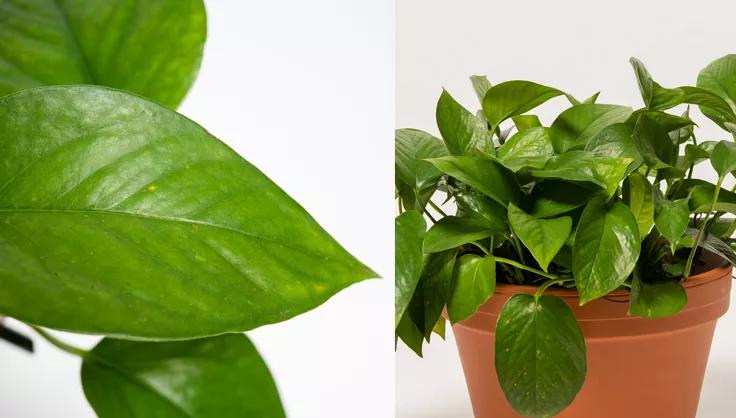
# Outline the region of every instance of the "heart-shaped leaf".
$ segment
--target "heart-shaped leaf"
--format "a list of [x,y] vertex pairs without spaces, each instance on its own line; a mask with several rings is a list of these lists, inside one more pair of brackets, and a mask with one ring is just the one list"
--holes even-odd
[[621,202],[616,202],[607,207],[604,199],[594,199],[586,207],[577,226],[573,251],[573,273],[580,298],[581,305],[604,295],[620,286],[627,278],[635,266],[640,252],[639,226],[636,219],[629,208]]
[[423,248],[425,253],[434,253],[447,250],[474,241],[490,237],[494,232],[499,233],[504,232],[504,230],[493,231],[486,222],[473,218],[463,218],[455,216],[448,216],[441,219],[427,231],[424,241]]
[[88,401],[100,418],[146,418],[154,416],[165,418],[190,418],[231,417],[276,418],[285,416],[276,386],[266,365],[249,339],[244,334],[227,334],[220,336],[202,339],[172,342],[147,342],[104,339],[84,357],[81,374],[83,388]]
[[510,298],[503,308],[498,319],[495,337],[495,366],[500,385],[510,405],[521,415],[531,417],[550,417],[556,415],[571,403],[581,388],[587,372],[585,343],[582,332],[569,306],[561,298],[545,295],[536,300],[532,295],[518,294]]
[[597,188],[585,187],[579,184],[555,180],[546,180],[537,184],[532,191],[530,198],[530,202],[526,207],[531,215],[539,218],[550,217],[571,211],[584,205],[596,194],[602,193]]
[[428,160],[443,172],[461,181],[483,193],[505,206],[510,202],[517,202],[521,193],[517,179],[512,171],[495,161],[479,157],[461,156],[448,156]]
[[543,168],[545,164],[554,154],[554,150],[550,141],[546,128],[531,128],[519,132],[514,135],[497,150],[497,158],[507,167],[514,171],[518,171],[523,168]]
[[580,104],[563,111],[552,124],[550,128],[549,133],[554,148],[558,153],[585,148],[588,141],[608,126],[626,121],[632,113],[632,109],[626,106],[599,104]]
[[480,120],[456,101],[447,91],[443,90],[437,105],[436,114],[437,124],[449,152],[454,155],[470,154],[477,148],[493,151],[494,149],[490,131],[488,129],[485,121]]
[[422,215],[415,211],[406,211],[395,219],[395,322],[397,326],[399,321],[410,301],[418,283],[423,265],[423,255],[422,246],[426,228],[426,223]]
[[711,164],[720,177],[723,177],[729,173],[736,171],[736,144],[729,141],[721,141],[716,144],[710,157]]
[[545,272],[547,271],[549,264],[562,247],[570,234],[572,226],[572,218],[565,216],[553,219],[540,219],[529,215],[511,203],[508,208],[509,221],[513,231],[531,253]]
[[495,289],[496,277],[496,270],[495,259],[491,256],[482,257],[471,254],[467,254],[460,257],[456,262],[450,298],[447,305],[448,315],[451,323],[457,323],[470,317],[477,311],[478,307],[482,305],[492,296]]
[[421,325],[424,336],[428,341],[434,327],[449,299],[451,290],[453,273],[457,254],[457,249],[452,249],[447,251],[430,254],[427,256],[420,280],[422,302],[423,320]]
[[483,110],[488,122],[491,126],[496,127],[505,120],[513,116],[522,114],[536,107],[550,99],[565,94],[561,91],[550,87],[527,81],[515,80],[498,84],[488,89],[483,99],[482,106]]
[[658,231],[671,243],[677,243],[686,231],[689,221],[690,212],[687,198],[672,201],[660,196],[655,199],[655,204],[654,221]]
[[672,282],[646,283],[635,275],[632,285],[629,311],[629,315],[634,315],[649,318],[658,318],[670,316],[682,310],[687,303],[687,295],[682,285],[678,282]]
[[0,4],[0,97],[24,89],[48,85],[93,84],[108,86],[133,92],[173,108],[177,107],[193,83],[199,68],[206,36],[206,17],[202,0],[115,1],[103,0],[26,0],[22,2],[6,1]]
[[412,129],[397,129],[395,133],[395,161],[396,175],[405,183],[418,192],[436,184],[443,173],[424,159],[439,157],[447,155],[447,150],[441,140],[423,131]]
[[36,88],[0,99],[0,240],[1,313],[33,324],[78,332],[145,338],[189,338],[251,329],[266,324],[281,321],[314,308],[345,287],[376,275],[347,253],[301,207],[251,164],[190,120],[162,106],[136,96],[106,88],[81,86]]
[[508,228],[507,209],[497,202],[482,194],[471,191],[459,191],[454,194],[455,200],[459,207],[468,217],[473,218],[485,224],[489,230],[499,232],[505,232]]
[[[732,112],[736,111],[736,55],[730,54],[716,60],[711,63],[699,73],[697,81],[697,87],[711,92],[724,100]],[[717,122],[722,124],[722,121],[727,118],[723,116],[724,111],[711,109],[707,106],[700,106],[701,111],[707,116]]]
[[615,192],[632,160],[628,158],[606,157],[596,157],[593,153],[586,151],[571,151],[555,156],[548,161],[543,169],[532,170],[532,174],[537,177],[587,182],[600,186],[610,196]]
[[654,214],[655,212],[652,186],[644,175],[640,173],[633,173],[624,181],[623,188],[623,200],[630,209],[636,219],[639,229],[639,234],[642,239],[648,234],[654,224]]
[[645,162],[651,167],[657,169],[672,166],[676,161],[676,148],[666,131],[662,126],[658,124],[647,114],[643,114],[637,121],[632,135],[634,142]]
[[623,123],[617,123],[608,126],[590,139],[586,144],[584,149],[591,152],[598,157],[607,157],[628,158],[633,161],[626,170],[626,174],[633,172],[642,164],[643,160],[633,139],[633,130],[630,125]]

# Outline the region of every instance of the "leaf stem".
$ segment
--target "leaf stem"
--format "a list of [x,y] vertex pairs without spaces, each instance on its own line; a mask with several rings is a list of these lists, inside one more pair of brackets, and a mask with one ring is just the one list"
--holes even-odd
[[428,202],[433,209],[441,215],[441,216],[446,217],[448,216],[441,208],[430,199]]
[[493,256],[495,261],[513,266],[522,270],[524,270],[538,275],[544,277],[551,279],[558,279],[558,276],[550,273],[546,273],[542,271],[525,265],[510,259],[505,258],[501,257]]
[[474,241],[470,243],[482,250],[485,255],[490,255],[490,254],[489,250],[488,250],[479,243],[476,241]]
[[690,276],[694,257],[706,228],[711,213],[714,209],[717,202],[720,189],[724,180],[725,176],[719,176],[715,189],[711,206],[708,212],[707,211],[695,238],[694,242],[688,257],[684,271],[684,277],[686,278]]
[[561,284],[568,281],[573,280],[569,278],[557,278],[559,279],[550,280],[541,285],[536,291],[534,296],[535,300],[538,300],[542,295],[546,289],[553,285],[557,284]]
[[435,219],[427,209],[424,209],[424,212],[426,216],[430,219],[433,224],[435,224],[437,221]]
[[47,332],[41,328],[31,325],[29,325],[32,329],[47,341],[51,344],[63,351],[80,357],[85,358],[89,355],[89,351],[76,347],[70,345],[58,339]]

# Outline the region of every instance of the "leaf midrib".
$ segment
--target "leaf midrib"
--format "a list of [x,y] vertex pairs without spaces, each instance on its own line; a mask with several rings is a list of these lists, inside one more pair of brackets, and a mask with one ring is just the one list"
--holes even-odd
[[89,62],[82,48],[78,38],[72,27],[66,12],[59,2],[59,0],[52,0],[53,5],[55,6],[70,40],[73,42],[77,55],[90,84],[98,84],[98,83],[92,72]]
[[0,213],[35,213],[58,214],[78,214],[109,215],[124,216],[166,222],[172,222],[203,226],[235,233],[243,235],[253,239],[264,241],[276,244],[289,249],[302,252],[309,255],[352,267],[352,264],[336,259],[332,259],[328,255],[316,253],[307,249],[287,244],[282,241],[234,228],[209,222],[183,218],[171,217],[147,214],[108,210],[53,209],[29,208],[0,208]]

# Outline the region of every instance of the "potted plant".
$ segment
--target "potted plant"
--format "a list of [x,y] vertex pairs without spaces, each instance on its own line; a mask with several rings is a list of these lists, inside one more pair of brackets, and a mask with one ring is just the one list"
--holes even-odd
[[[655,82],[640,61],[631,59],[644,103],[641,109],[597,102],[598,93],[581,102],[561,90],[526,81],[509,81],[492,86],[484,76],[470,77],[483,109],[474,115],[443,90],[437,105],[437,123],[442,139],[417,129],[396,130],[396,188],[400,215],[396,219],[396,335],[418,354],[433,332],[443,334],[446,317],[453,326],[476,418],[538,417],[613,418],[694,418],[715,323],[728,308],[732,264],[736,262],[731,236],[736,228],[736,194],[721,187],[736,168],[736,54],[712,62],[699,74],[696,87],[665,88]],[[671,113],[677,105],[693,105],[725,131],[726,140],[702,141],[688,111]],[[547,127],[530,110],[560,95],[572,104]],[[708,160],[718,177],[715,183],[693,177],[693,166]],[[431,198],[440,193],[457,208],[454,214]]]
[[[99,417],[282,417],[286,414],[268,367],[244,332],[312,310],[342,289],[376,275],[341,247],[296,201],[227,145],[175,110],[193,83],[201,61],[206,34],[206,20],[203,0],[113,1],[108,0],[0,2],[0,314],[26,323],[53,345],[81,359],[81,379],[86,398]],[[90,351],[64,343],[45,328],[104,336]],[[0,337],[31,350],[29,339],[0,325]]]

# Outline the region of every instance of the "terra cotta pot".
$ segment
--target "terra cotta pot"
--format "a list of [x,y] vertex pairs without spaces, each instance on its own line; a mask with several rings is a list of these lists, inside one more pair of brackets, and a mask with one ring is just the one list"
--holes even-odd
[[[717,319],[728,310],[730,296],[732,269],[730,265],[726,267],[717,267],[690,277],[684,284],[688,297],[688,303],[682,311],[670,317],[657,319],[648,319],[627,315],[629,294],[626,290],[613,292],[607,298],[594,300],[581,307],[576,290],[550,289],[545,293],[559,296],[565,300],[575,313],[584,334],[587,351],[587,375],[584,385],[571,405],[557,416],[561,418],[694,418],[696,414],[703,378]],[[494,364],[494,336],[497,318],[502,307],[511,296],[518,293],[534,294],[536,287],[499,284],[493,297],[472,317],[453,326],[453,330],[464,371],[475,418],[521,418],[507,402],[497,380]]]

